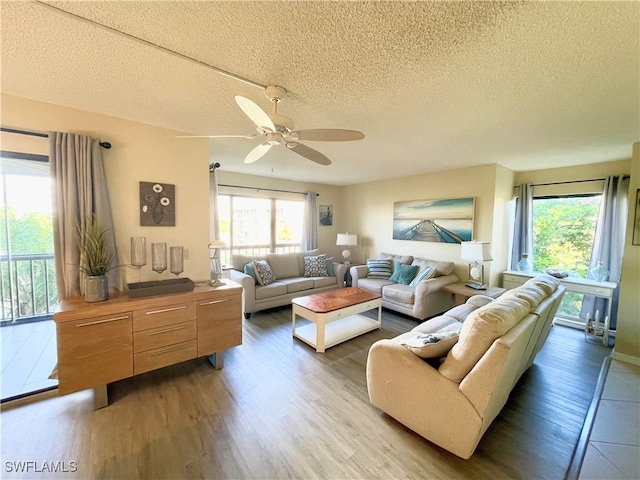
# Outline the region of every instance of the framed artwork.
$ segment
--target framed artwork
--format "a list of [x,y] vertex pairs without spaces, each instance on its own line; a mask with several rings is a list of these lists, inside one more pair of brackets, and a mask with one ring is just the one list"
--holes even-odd
[[393,239],[445,243],[459,243],[473,240],[474,210],[475,198],[464,198],[407,201],[394,203],[393,230]]
[[319,222],[320,226],[333,226],[333,206],[329,205],[320,205],[319,210]]
[[633,221],[633,231],[632,244],[640,246],[640,189],[638,189],[636,193],[635,206]]
[[140,186],[140,226],[175,226],[175,185],[150,182],[139,182]]

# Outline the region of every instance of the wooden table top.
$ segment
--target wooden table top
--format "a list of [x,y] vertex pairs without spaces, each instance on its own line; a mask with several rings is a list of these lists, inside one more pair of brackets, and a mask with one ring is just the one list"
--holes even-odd
[[316,313],[325,313],[373,300],[381,298],[381,295],[354,287],[347,287],[330,291],[292,299],[293,303]]

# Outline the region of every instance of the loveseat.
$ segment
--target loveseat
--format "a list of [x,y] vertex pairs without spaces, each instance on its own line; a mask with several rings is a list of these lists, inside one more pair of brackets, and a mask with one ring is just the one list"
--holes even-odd
[[419,325],[411,331],[390,339],[377,341],[371,346],[367,360],[366,373],[369,396],[371,403],[423,437],[466,460],[472,455],[484,433],[505,404],[512,389],[543,346],[565,289],[555,278],[545,275],[533,278],[520,287],[510,290],[495,300],[481,295],[472,297],[464,304]]
[[455,263],[386,253],[381,253],[377,260],[367,260],[367,265],[351,266],[350,273],[352,280],[352,286],[371,291],[382,295],[382,306],[389,309],[408,315],[420,320],[442,313],[455,305],[454,298],[450,293],[442,291],[443,286],[456,282],[460,279],[453,272]]
[[229,274],[231,280],[242,285],[243,289],[243,311],[246,319],[250,318],[251,313],[266,309],[290,304],[293,298],[322,292],[343,287],[346,270],[345,265],[333,261],[333,258],[321,253],[317,249],[312,251],[279,254],[275,253],[269,253],[264,256],[257,256],[233,255],[232,262],[232,269]]

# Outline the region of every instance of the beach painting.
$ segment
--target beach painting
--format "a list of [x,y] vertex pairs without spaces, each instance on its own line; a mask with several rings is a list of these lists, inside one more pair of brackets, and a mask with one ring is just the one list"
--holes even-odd
[[472,241],[473,235],[474,197],[466,198],[406,201],[394,203],[393,232],[393,239],[447,243],[460,243],[464,241]]

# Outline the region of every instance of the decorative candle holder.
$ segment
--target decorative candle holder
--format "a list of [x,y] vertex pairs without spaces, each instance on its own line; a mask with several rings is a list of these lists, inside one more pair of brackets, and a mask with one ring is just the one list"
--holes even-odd
[[167,243],[152,243],[152,269],[160,274],[167,269]]
[[182,246],[171,246],[170,249],[170,271],[178,277],[183,271],[183,264],[184,252]]
[[131,237],[131,265],[135,267],[140,269],[147,264],[146,251],[146,237]]

